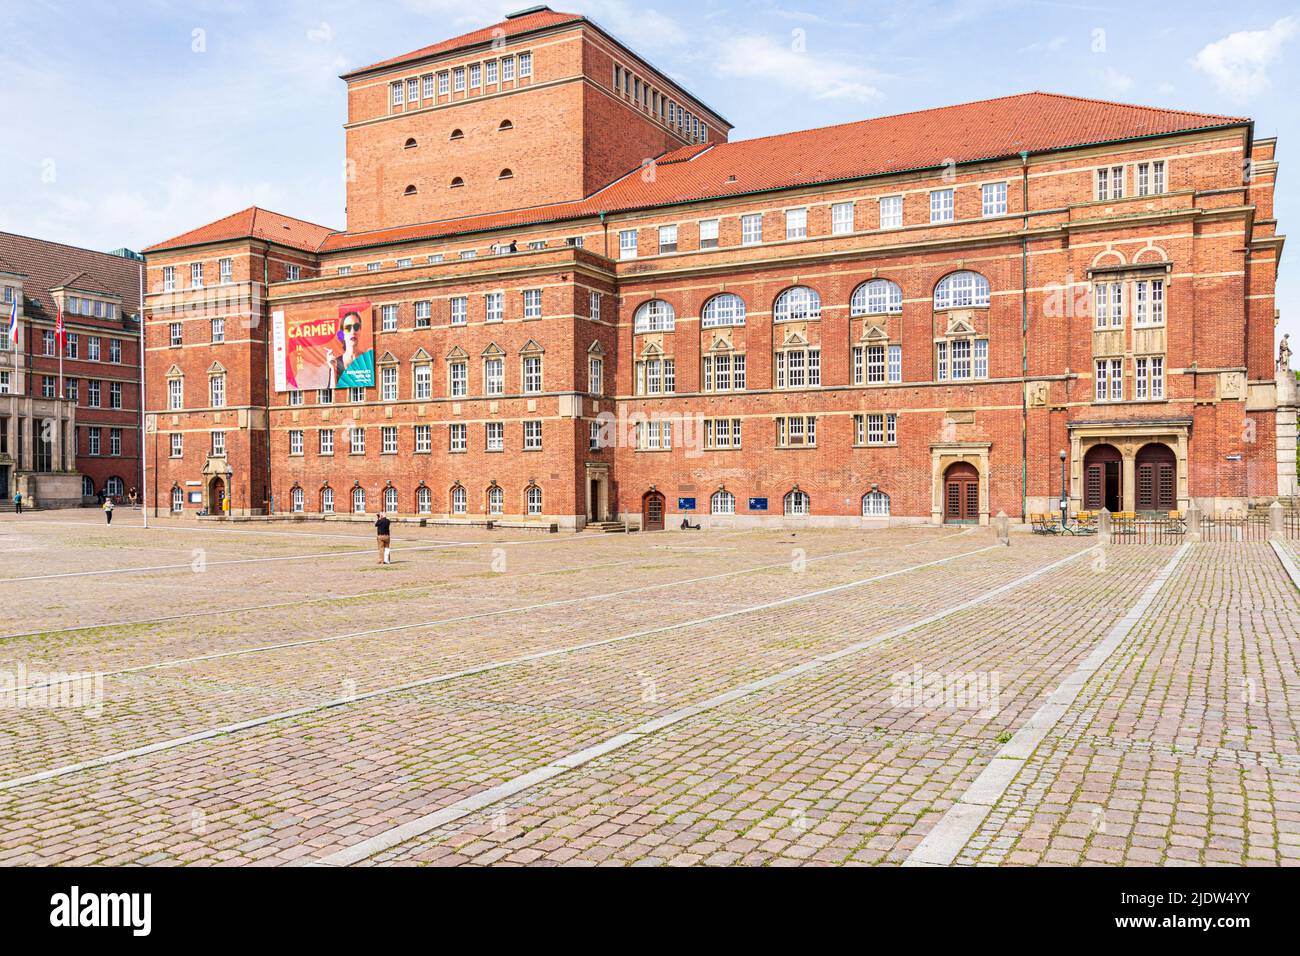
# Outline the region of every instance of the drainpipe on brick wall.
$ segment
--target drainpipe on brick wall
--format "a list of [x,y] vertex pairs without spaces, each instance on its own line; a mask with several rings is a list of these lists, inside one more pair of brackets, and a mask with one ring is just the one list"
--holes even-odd
[[[263,328],[266,377],[264,396],[266,419],[265,433],[267,440],[266,458],[265,515],[269,517],[273,510],[272,465],[270,451],[270,428],[269,413],[272,382],[270,335],[268,325],[270,321],[269,298],[269,244],[263,257],[263,295],[264,299],[262,323]],[[253,431],[251,426],[249,430],[250,442],[250,457],[252,452],[251,441]],[[250,514],[252,509],[252,503],[250,499]]]
[[1027,512],[1027,423],[1028,417],[1027,394],[1027,346],[1028,324],[1027,257],[1029,218],[1028,169],[1028,151],[1022,151],[1022,208],[1023,212],[1022,257],[1022,393],[1022,497],[1021,517],[1023,521]]
[[605,212],[601,211],[598,215],[603,229],[603,244],[605,257],[609,259],[608,225]]

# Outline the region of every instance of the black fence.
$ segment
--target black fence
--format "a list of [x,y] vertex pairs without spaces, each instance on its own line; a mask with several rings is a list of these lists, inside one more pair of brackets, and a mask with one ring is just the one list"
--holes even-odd
[[[1168,545],[1196,539],[1183,517],[1144,516],[1111,518],[1111,541],[1117,544],[1145,544]],[[1220,516],[1202,515],[1199,520],[1199,541],[1215,543],[1264,542],[1271,538],[1272,530],[1268,509],[1253,509],[1244,515]],[[1281,533],[1287,539],[1300,540],[1300,510],[1288,508],[1282,512]]]
[[1111,541],[1117,544],[1140,544],[1161,545],[1180,544],[1187,540],[1187,524],[1181,519],[1163,517],[1140,517],[1131,519],[1111,518]]

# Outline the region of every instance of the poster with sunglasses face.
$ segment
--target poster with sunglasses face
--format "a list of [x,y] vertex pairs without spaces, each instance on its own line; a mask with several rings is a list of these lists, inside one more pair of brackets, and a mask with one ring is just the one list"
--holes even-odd
[[273,314],[273,328],[276,365],[276,391],[375,387],[374,370],[372,307],[369,302],[340,305],[337,317],[317,317],[287,318],[281,310]]

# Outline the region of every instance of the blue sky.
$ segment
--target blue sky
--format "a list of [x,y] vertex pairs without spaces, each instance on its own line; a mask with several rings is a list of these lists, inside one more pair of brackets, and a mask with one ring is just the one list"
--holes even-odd
[[[361,3],[324,0],[94,3],[7,0],[0,8],[0,229],[102,249],[143,246],[254,203],[330,226],[343,227],[343,71],[493,22],[526,2],[415,0]],[[736,123],[737,139],[1036,89],[1255,118],[1257,136],[1279,136],[1280,184],[1277,213],[1283,232],[1300,220],[1300,181],[1289,168],[1292,144],[1300,148],[1300,116],[1289,99],[1300,86],[1300,6],[1266,3],[1030,2],[1026,0],[885,3],[813,2],[809,0],[551,0],[553,8],[587,14]],[[1294,246],[1284,256],[1279,302],[1286,330],[1300,343],[1300,286]]]

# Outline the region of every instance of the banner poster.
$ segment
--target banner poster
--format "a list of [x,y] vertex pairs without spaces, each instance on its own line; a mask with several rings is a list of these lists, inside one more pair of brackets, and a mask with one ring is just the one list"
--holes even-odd
[[287,318],[282,310],[273,313],[273,345],[276,364],[275,387],[278,391],[375,387],[372,308],[369,302],[340,305],[336,316],[308,316]]

